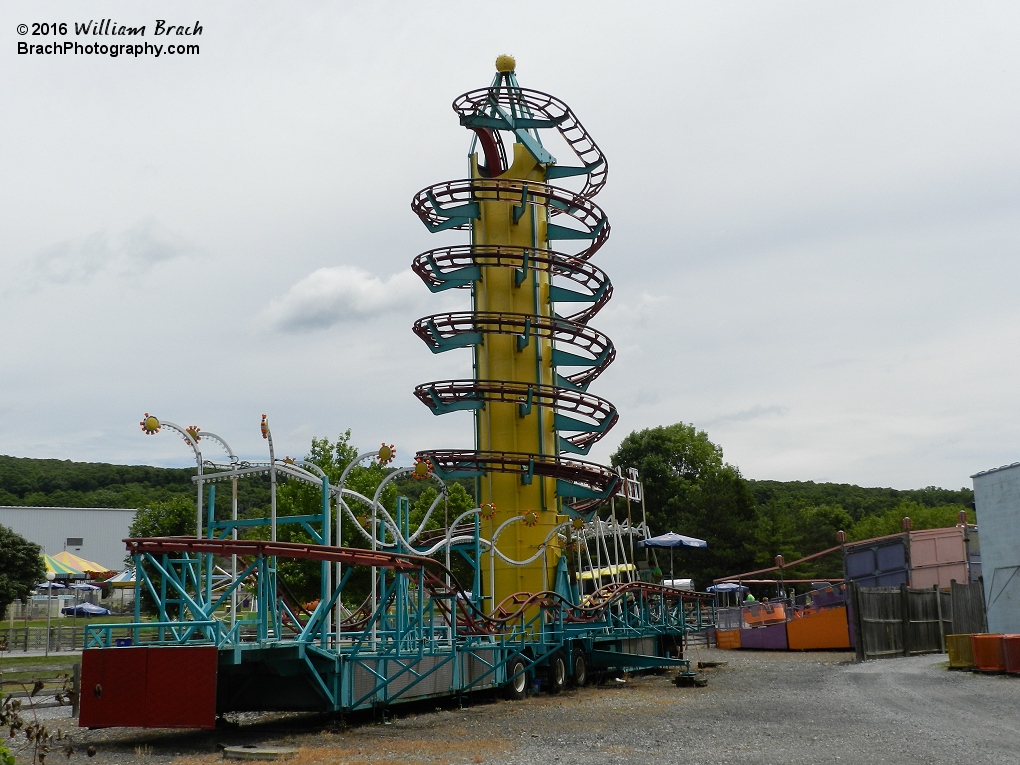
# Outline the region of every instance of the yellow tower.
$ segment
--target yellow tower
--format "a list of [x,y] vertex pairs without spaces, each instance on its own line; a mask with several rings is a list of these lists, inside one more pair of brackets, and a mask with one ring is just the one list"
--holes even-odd
[[[498,549],[517,562],[535,556],[561,518],[558,513],[555,478],[531,475],[524,483],[518,475],[489,470],[480,482],[480,501],[483,506],[492,502],[496,511],[481,530],[490,537],[504,520],[523,514],[527,519],[506,528],[497,541]],[[523,415],[519,401],[489,401],[477,416],[477,440],[481,451],[534,454],[556,458],[558,452],[553,417],[543,406],[533,406]],[[477,313],[552,318],[549,272],[529,269],[519,272],[480,254],[481,280],[476,285],[474,306]],[[505,381],[510,383],[554,385],[551,338],[529,333],[492,333],[476,349],[476,376],[481,380]],[[480,192],[480,215],[474,228],[473,240],[479,254],[493,246],[548,250],[546,209],[529,204],[520,215],[519,200],[487,199],[484,191]],[[514,592],[538,592],[549,588],[559,549],[554,538],[546,557],[546,566],[513,566],[497,556],[494,561],[496,603]],[[522,143],[514,143],[512,165],[497,177],[505,181],[545,181],[545,169]],[[472,178],[483,178],[476,153],[472,155]],[[486,598],[492,595],[490,582],[485,584]]]
[[[587,392],[587,387],[614,358],[611,340],[586,324],[610,297],[612,288],[604,272],[587,262],[609,235],[606,216],[591,200],[606,181],[606,160],[567,106],[554,97],[518,86],[513,57],[499,56],[492,86],[461,95],[453,104],[462,125],[473,131],[469,178],[434,185],[417,194],[411,206],[431,230],[466,229],[471,231],[471,244],[437,249],[420,254],[412,266],[433,292],[456,287],[472,290],[472,311],[423,317],[414,329],[435,353],[462,347],[473,348],[474,374],[471,379],[433,382],[419,386],[414,393],[437,414],[458,410],[475,412],[475,450],[422,451],[441,477],[474,475],[481,507],[481,537],[494,541],[497,551],[480,570],[487,611],[515,592],[536,593],[556,587],[562,537],[572,517],[585,517],[616,490],[618,477],[605,468],[578,460],[618,419],[612,404]],[[561,167],[540,140],[540,130],[555,129],[581,161],[580,167]],[[575,177],[584,188],[577,192],[550,184],[553,179]],[[575,252],[565,253],[550,248],[551,240],[572,240]],[[557,313],[557,304],[581,309],[564,317]]]

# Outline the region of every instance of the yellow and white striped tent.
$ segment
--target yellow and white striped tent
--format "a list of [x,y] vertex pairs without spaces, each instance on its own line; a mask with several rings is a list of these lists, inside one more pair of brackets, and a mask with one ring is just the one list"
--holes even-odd
[[44,554],[43,558],[46,569],[46,571],[54,573],[57,579],[70,578],[82,578],[85,576],[83,572],[58,560],[54,557]]

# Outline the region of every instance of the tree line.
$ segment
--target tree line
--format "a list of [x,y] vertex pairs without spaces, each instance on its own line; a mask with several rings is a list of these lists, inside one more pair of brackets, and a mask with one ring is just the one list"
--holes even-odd
[[[708,549],[685,549],[674,557],[677,576],[692,576],[700,589],[716,578],[771,565],[776,554],[790,561],[836,545],[836,531],[843,530],[850,541],[898,533],[902,517],[909,516],[915,529],[955,526],[961,510],[974,522],[972,490],[931,487],[909,490],[863,487],[845,484],[744,479],[737,467],[725,462],[722,449],[693,425],[680,423],[633,432],[625,437],[611,459],[615,468],[637,468],[645,490],[646,514],[653,535],[670,530],[707,540]],[[155,536],[194,533],[194,469],[115,465],[0,456],[0,504],[42,506],[139,507],[132,536]],[[307,457],[335,481],[358,452],[349,430],[334,439],[313,438]],[[419,523],[438,494],[432,482],[407,480],[391,482],[381,499],[392,513],[399,495],[410,499],[412,528]],[[282,517],[320,512],[319,489],[301,482],[283,480],[278,489],[278,514]],[[453,481],[448,497],[429,520],[429,528],[438,528],[476,504],[473,481]],[[242,518],[268,515],[269,478],[259,476],[239,481],[239,514]],[[318,563],[290,560],[281,569],[296,598],[312,600],[318,589]],[[353,470],[347,485],[370,497],[390,469],[373,463]],[[786,572],[790,578],[837,577],[842,575],[840,556],[828,556]],[[278,536],[283,541],[310,541],[299,525],[280,525]],[[352,519],[342,519],[344,543],[359,544],[360,532]],[[217,495],[217,517],[229,517],[229,491]],[[269,532],[258,527],[246,533],[256,538]]]
[[[691,549],[682,554],[686,575],[694,576],[697,587],[708,586],[713,579],[771,566],[777,554],[789,562],[836,546],[837,531],[844,530],[848,542],[899,533],[903,516],[910,517],[914,530],[955,526],[962,510],[974,523],[973,492],[967,488],[956,490],[928,487],[911,491],[830,483],[762,481],[744,479],[738,468],[724,461],[722,448],[710,441],[706,432],[688,424],[681,423],[633,432],[624,439],[612,457],[613,466],[637,468],[645,488],[649,522],[655,534],[670,530],[707,540],[708,550]],[[788,578],[837,578],[843,575],[840,555],[830,555],[786,571]]]

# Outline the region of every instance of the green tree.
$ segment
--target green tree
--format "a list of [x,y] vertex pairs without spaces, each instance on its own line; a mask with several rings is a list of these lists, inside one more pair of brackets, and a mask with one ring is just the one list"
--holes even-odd
[[975,523],[974,510],[963,505],[944,505],[932,507],[908,499],[879,515],[866,516],[856,523],[848,532],[848,540],[855,541],[899,533],[902,529],[902,518],[910,517],[912,529],[918,530],[953,527],[959,522],[959,514],[962,510],[967,513],[968,523]]
[[181,495],[173,496],[165,501],[154,501],[139,509],[129,529],[131,537],[139,538],[173,536],[196,536],[197,516],[194,495]]
[[[167,500],[151,502],[148,506],[139,509],[129,529],[129,535],[133,538],[141,538],[175,536],[196,536],[197,512],[193,497],[182,495],[176,495]],[[155,602],[147,588],[143,586],[141,592],[141,606],[146,613],[153,614],[158,610]],[[168,607],[168,615],[172,616],[177,613],[177,607],[172,605]],[[124,559],[128,565],[134,565],[133,559],[127,554]]]
[[[327,438],[313,438],[305,461],[314,464],[324,472],[332,485],[336,486],[342,473],[359,452],[352,439],[349,429],[332,441]],[[279,574],[287,591],[303,604],[319,598],[322,566],[318,561],[293,559],[280,559]],[[298,515],[318,514],[322,512],[322,489],[299,480],[287,479],[277,487],[277,511],[279,517]],[[356,467],[349,473],[345,487],[371,499],[379,485],[391,470],[372,461],[365,465]],[[370,543],[345,512],[342,518],[340,542],[345,546],[368,547]],[[299,524],[285,524],[278,527],[277,537],[280,541],[309,542],[314,541]],[[356,596],[368,591],[368,573],[358,571],[344,590]],[[381,503],[392,513],[395,507],[398,488],[389,483],[380,498]],[[347,504],[356,515],[362,516],[368,513],[368,506],[348,497]],[[331,505],[331,530],[335,538],[336,520],[336,507],[334,501]]]
[[757,519],[755,501],[737,468],[724,462],[722,449],[710,441],[706,433],[689,424],[680,423],[633,432],[626,437],[612,457],[613,466],[638,469],[646,492],[647,518],[654,534],[670,530],[705,539],[709,545],[707,550],[687,550],[679,556],[683,568],[694,573],[698,586],[704,587],[715,578],[749,569],[754,564],[754,537]]
[[6,526],[0,526],[0,617],[14,600],[26,598],[34,586],[45,577],[45,568],[42,557],[42,550],[40,546],[27,540]]
[[[785,495],[770,500],[759,506],[755,542],[755,554],[756,568],[772,567],[776,555],[781,553],[787,563],[837,545],[836,531],[849,529],[852,525],[852,519],[847,511],[839,505],[815,505],[802,498]],[[812,579],[838,578],[842,576],[842,559],[838,552],[784,570],[785,578]]]
[[[447,523],[452,523],[463,513],[475,507],[475,502],[460,483],[452,483],[447,486],[448,490],[448,495],[446,500],[439,503],[433,511],[425,526],[425,531],[445,528]],[[437,488],[431,482],[424,489],[412,505],[410,515],[410,528],[413,533],[423,521],[428,510],[439,495]]]

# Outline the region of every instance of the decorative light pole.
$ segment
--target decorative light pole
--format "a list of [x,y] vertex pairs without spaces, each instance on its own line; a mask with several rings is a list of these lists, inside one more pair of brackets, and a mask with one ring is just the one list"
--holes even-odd
[[50,644],[51,614],[51,607],[53,584],[55,577],[55,572],[48,571],[45,577],[47,581],[47,616],[46,639],[45,656],[48,656]]

